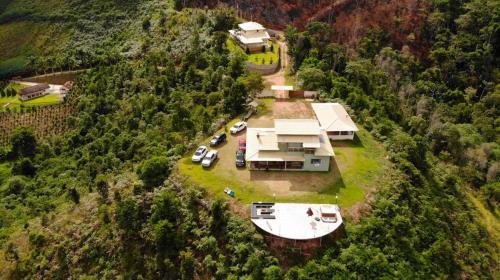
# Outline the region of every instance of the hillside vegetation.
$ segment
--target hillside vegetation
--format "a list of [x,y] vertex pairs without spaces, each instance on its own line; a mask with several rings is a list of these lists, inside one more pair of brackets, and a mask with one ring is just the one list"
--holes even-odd
[[[75,98],[74,114],[63,121],[67,128],[58,135],[37,136],[30,127],[18,127],[0,152],[0,278],[14,279],[368,279],[498,279],[498,242],[494,224],[485,226],[482,217],[488,217],[488,223],[497,223],[499,192],[499,134],[500,99],[498,69],[499,8],[497,0],[439,1],[430,3],[426,39],[431,51],[423,64],[407,54],[391,48],[390,37],[381,29],[370,30],[355,50],[333,42],[330,25],[312,21],[303,32],[290,26],[284,30],[293,64],[291,70],[304,90],[320,90],[323,102],[339,100],[349,105],[362,126],[383,144],[394,169],[387,184],[379,185],[359,220],[345,219],[345,233],[339,241],[325,240],[327,246],[308,257],[287,248],[275,256],[248,220],[228,210],[225,201],[211,198],[199,186],[187,184],[177,171],[178,161],[198,143],[230,120],[243,113],[245,102],[255,88],[262,87],[262,79],[246,72],[243,56],[230,53],[226,46],[227,30],[235,27],[237,20],[234,10],[218,9],[182,9],[185,1],[34,1],[12,0],[0,16],[2,27],[17,24],[48,24],[65,44],[55,52],[41,46],[34,49],[27,71],[44,72],[55,66],[46,62],[58,59],[62,67],[93,67],[78,78],[70,96]],[[30,54],[27,47],[3,56],[2,60]]]
[[0,15],[0,78],[35,72],[39,73],[64,69],[85,68],[114,61],[122,56],[133,57],[141,53],[141,47],[145,46],[143,40],[142,19],[153,15],[150,11],[164,9],[169,4],[164,1],[131,1],[97,0],[84,1],[74,0],[65,1],[59,0],[40,1],[20,0],[14,0],[5,5],[4,11]]

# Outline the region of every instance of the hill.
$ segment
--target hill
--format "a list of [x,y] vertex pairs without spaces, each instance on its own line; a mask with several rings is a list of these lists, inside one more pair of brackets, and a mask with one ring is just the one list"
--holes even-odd
[[142,42],[142,22],[143,16],[152,14],[150,12],[166,5],[160,1],[129,1],[99,0],[83,1],[74,0],[66,1],[56,0],[42,1],[14,0],[6,2],[0,16],[0,78],[15,75],[35,72],[39,73],[64,69],[85,68],[114,60],[121,55],[132,57],[140,53],[140,49]]
[[[50,31],[64,43],[54,48],[28,44],[19,50],[8,49],[4,58],[15,58],[34,51],[33,62],[26,71],[47,71],[55,58],[65,67],[91,67],[77,79],[71,95],[76,102],[72,116],[62,120],[65,125],[60,135],[38,135],[29,127],[18,127],[12,134],[7,145],[0,147],[0,270],[0,277],[10,279],[117,279],[347,279],[472,279],[498,279],[498,220],[500,144],[498,126],[500,99],[497,52],[500,8],[497,1],[440,1],[427,10],[429,53],[423,63],[397,48],[383,29],[368,30],[355,48],[333,42],[331,24],[311,21],[303,30],[289,26],[284,31],[292,66],[288,70],[303,90],[320,90],[320,100],[347,103],[358,123],[384,153],[384,161],[391,161],[391,171],[355,216],[346,215],[344,235],[338,240],[326,240],[327,246],[308,255],[286,248],[280,251],[273,250],[245,217],[245,204],[213,198],[201,180],[196,185],[180,175],[179,160],[230,120],[245,114],[245,103],[255,89],[263,87],[261,78],[245,71],[245,57],[227,50],[227,30],[236,26],[237,18],[234,10],[183,8],[184,1],[32,1],[12,0],[3,10],[1,23],[9,28],[8,39],[18,36],[12,24],[25,24],[40,34]],[[324,1],[310,1],[311,5],[325,5]],[[32,36],[16,40],[34,42]]]

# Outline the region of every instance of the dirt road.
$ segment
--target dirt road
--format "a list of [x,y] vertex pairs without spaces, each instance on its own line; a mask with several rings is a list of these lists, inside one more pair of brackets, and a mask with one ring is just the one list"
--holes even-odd
[[286,70],[289,64],[288,48],[285,41],[284,40],[284,35],[282,31],[275,31],[277,35],[279,35],[280,40],[277,41],[280,46],[280,50],[281,64],[279,71],[273,74],[265,76],[263,76],[265,82],[266,88],[270,88],[271,85],[285,85],[285,78]]

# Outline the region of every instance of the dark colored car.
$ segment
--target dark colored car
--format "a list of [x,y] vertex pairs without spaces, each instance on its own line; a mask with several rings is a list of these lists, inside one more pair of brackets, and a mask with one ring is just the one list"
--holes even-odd
[[226,133],[221,133],[219,134],[214,136],[211,140],[209,144],[211,145],[209,146],[216,146],[226,141],[227,135],[226,137]]
[[240,137],[239,140],[239,150],[244,151],[242,152],[246,152],[246,138],[242,137]]
[[236,156],[235,163],[237,167],[244,167],[246,166],[245,153],[243,151],[239,150],[236,152]]

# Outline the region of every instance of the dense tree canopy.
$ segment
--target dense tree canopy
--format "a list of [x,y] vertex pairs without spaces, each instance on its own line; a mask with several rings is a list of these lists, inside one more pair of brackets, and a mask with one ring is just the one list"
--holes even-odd
[[359,224],[348,227],[349,236],[341,241],[340,248],[327,251],[321,259],[310,262],[300,268],[292,268],[287,275],[292,279],[329,279],[337,277],[381,278],[489,277],[494,270],[497,244],[490,239],[464,193],[473,193],[485,199],[492,212],[498,211],[498,186],[492,187],[492,182],[498,182],[499,142],[498,126],[500,93],[498,89],[498,21],[500,8],[495,1],[472,1],[461,2],[432,1],[432,13],[427,24],[427,41],[430,47],[429,55],[423,62],[392,48],[386,34],[378,29],[368,32],[356,48],[357,56],[347,57],[340,47],[320,42],[325,31],[321,24],[310,24],[302,34],[290,26],[285,33],[298,79],[304,89],[320,89],[322,100],[335,100],[346,104],[355,112],[356,120],[367,128],[385,144],[392,160],[401,173],[393,175],[393,185],[381,188],[371,206],[374,212]]

